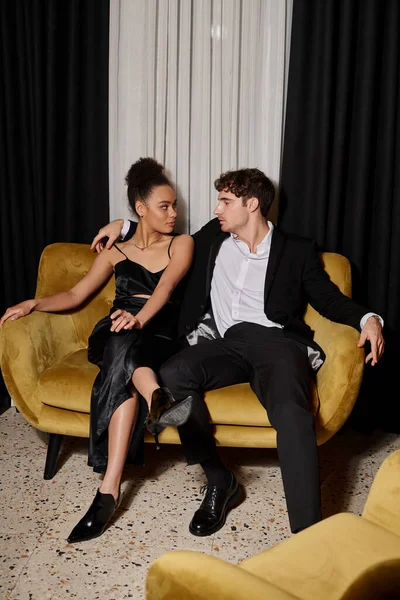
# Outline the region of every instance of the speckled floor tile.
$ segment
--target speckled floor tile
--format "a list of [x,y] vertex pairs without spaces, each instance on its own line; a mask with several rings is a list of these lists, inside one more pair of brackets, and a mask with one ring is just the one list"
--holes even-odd
[[347,468],[340,469],[339,467],[331,471],[328,477],[322,482],[321,489],[323,514],[325,518],[339,512],[350,512],[354,514],[361,514],[367,496],[373,481],[373,475],[370,471],[367,465],[359,465],[357,469]]
[[0,460],[0,498],[7,498],[7,502],[2,502],[2,530],[13,534],[18,533],[28,533],[44,530],[56,511],[68,489],[68,480],[72,478],[75,482],[77,470],[63,469],[50,481],[44,481],[43,476],[43,462],[36,457],[22,456],[17,459],[11,455],[9,460],[4,459]]
[[[172,548],[146,543],[127,542],[119,536],[114,535],[107,543],[103,538],[87,543],[68,545],[54,538],[43,539],[40,546],[26,565],[11,595],[12,599],[22,598],[43,599],[59,599],[70,598],[94,600],[129,598],[144,598],[144,587],[147,571],[150,565],[156,558]],[[205,544],[200,544],[198,550],[206,551]],[[206,550],[212,549],[210,543]]]
[[17,499],[13,494],[10,504],[2,502],[1,531],[12,535],[22,535],[46,531],[49,520],[51,519],[59,504],[60,500],[58,496],[54,498],[46,493],[42,496],[33,494],[30,492],[25,492],[23,497]]
[[240,507],[231,511],[228,517],[225,527],[214,535],[211,554],[235,564],[283,540],[291,535],[288,519],[284,508],[277,509],[277,502],[266,503],[264,512],[254,512],[250,506],[244,507],[240,513]]
[[57,539],[44,539],[41,545],[34,554],[25,568],[12,594],[11,598],[54,599],[68,598],[85,599],[121,598],[138,597],[134,589],[138,585],[143,585],[144,575],[153,557],[151,549],[143,545],[137,548],[130,546],[121,546],[118,539],[108,544],[101,543],[86,545],[69,546]]
[[339,435],[335,436],[319,449],[321,473],[321,487],[323,515],[327,517],[342,511],[346,511],[360,515],[362,511],[376,472],[387,454],[400,447],[400,436],[393,434],[378,432],[372,435],[365,435],[347,430]]
[[5,457],[8,458],[10,453],[10,449],[14,449],[13,455],[29,455],[33,456],[37,455],[37,450],[46,452],[46,447],[48,435],[35,429],[31,426],[16,412],[15,408],[11,408],[1,414],[1,427],[2,435],[0,439],[0,459]]
[[9,598],[18,581],[22,571],[26,566],[37,545],[40,534],[22,535],[12,535],[2,533],[0,536],[0,597],[4,600]]
[[[0,494],[2,507],[0,519],[0,598],[27,600],[51,599],[114,600],[125,598],[143,599],[146,573],[153,560],[168,550],[179,549],[198,550],[235,563],[277,543],[291,535],[276,449],[220,448],[221,458],[234,472],[246,491],[246,500],[229,514],[224,528],[211,537],[199,538],[189,535],[188,524],[203,497],[199,490],[206,480],[199,466],[187,466],[180,446],[164,446],[158,453],[154,445],[146,445],[146,467],[128,467],[124,474],[122,503],[113,522],[103,536],[90,542],[72,545],[66,542],[67,535],[91,503],[101,478],[87,466],[87,439],[65,438],[59,460],[56,476],[50,481],[43,481],[47,436],[35,430],[12,408],[0,415]],[[388,454],[400,447],[400,436],[379,432],[369,437],[349,430],[335,436],[320,448],[321,481],[324,517],[344,509],[360,515],[376,471]]]

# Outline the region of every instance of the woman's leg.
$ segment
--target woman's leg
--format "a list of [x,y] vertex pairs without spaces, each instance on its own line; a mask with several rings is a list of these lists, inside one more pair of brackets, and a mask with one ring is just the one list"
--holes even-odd
[[136,424],[139,405],[139,398],[135,389],[131,397],[116,409],[111,417],[108,429],[108,458],[106,472],[103,480],[89,509],[74,528],[66,540],[70,543],[74,543],[89,540],[101,536],[115,512],[119,495],[119,488],[123,470],[131,438]]
[[123,470],[130,442],[136,423],[138,411],[138,394],[135,389],[131,398],[123,402],[113,414],[111,418],[108,430],[108,460],[106,472],[103,480],[99,489],[102,494],[112,494],[116,502],[119,494],[119,488]]
[[150,409],[152,395],[154,391],[160,387],[155,372],[151,368],[147,367],[139,367],[134,371],[132,379],[135,388],[143,397],[146,401]]
[[125,401],[113,414],[111,418],[108,430],[108,459],[106,473],[99,489],[102,494],[112,494],[116,502],[117,501],[119,492],[119,487],[130,441],[136,424],[139,403],[138,392],[144,397],[149,407],[150,407],[152,395],[155,389],[159,388],[157,378],[153,370],[147,367],[139,367],[133,372],[132,379],[134,390],[132,397]]
[[106,472],[103,480],[99,489],[101,493],[108,494],[112,494],[116,502],[117,501],[119,492],[119,487],[131,437],[135,427],[138,410],[138,392],[144,397],[150,409],[151,400],[153,392],[160,387],[155,374],[153,370],[147,367],[139,367],[133,373],[132,380],[135,391],[132,397],[125,401],[114,413],[111,418],[108,430],[108,460]]

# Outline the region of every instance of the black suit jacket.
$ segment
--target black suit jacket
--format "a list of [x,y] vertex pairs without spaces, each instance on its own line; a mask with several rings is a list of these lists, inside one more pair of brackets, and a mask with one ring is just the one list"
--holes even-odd
[[[284,235],[275,227],[272,236],[270,255],[265,279],[264,300],[264,311],[269,320],[283,325],[286,335],[321,351],[320,347],[313,340],[314,333],[303,319],[306,304],[310,303],[319,313],[331,320],[351,326],[360,331],[361,318],[369,311],[341,293],[337,286],[331,281],[321,263],[315,242],[295,235]],[[222,243],[230,235],[221,231],[218,219],[213,219],[192,236],[195,242],[195,252],[192,266],[186,278],[186,286],[178,323],[178,337],[182,338],[195,328],[198,322],[210,305],[211,282],[217,255]],[[130,230],[125,240],[132,236],[137,225],[132,222]]]

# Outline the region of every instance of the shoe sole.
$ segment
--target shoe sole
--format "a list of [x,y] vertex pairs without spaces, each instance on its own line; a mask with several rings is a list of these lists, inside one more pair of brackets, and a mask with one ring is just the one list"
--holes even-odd
[[238,488],[234,494],[227,503],[224,513],[223,518],[219,523],[205,533],[202,533],[192,529],[189,524],[189,530],[192,535],[199,537],[206,537],[211,535],[220,530],[225,525],[228,514],[232,509],[237,507],[244,501],[245,497],[245,492],[244,488],[240,485],[238,485]]
[[180,402],[175,406],[174,406],[165,413],[161,417],[158,422],[160,426],[174,426],[176,427],[185,424],[189,417],[191,413],[193,404],[193,396],[189,396]]

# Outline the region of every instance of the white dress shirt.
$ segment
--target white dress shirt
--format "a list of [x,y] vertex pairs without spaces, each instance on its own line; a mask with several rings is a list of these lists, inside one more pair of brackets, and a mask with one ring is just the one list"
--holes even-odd
[[211,301],[215,322],[219,333],[223,337],[227,329],[236,324],[242,322],[254,323],[268,327],[275,327],[282,328],[282,325],[270,321],[264,313],[264,297],[265,277],[270,251],[273,228],[273,223],[267,222],[270,230],[256,249],[256,253],[251,253],[247,244],[239,240],[235,234],[231,234],[222,244],[215,263],[211,286]]
[[123,241],[128,232],[130,228],[130,220],[128,220],[124,219],[123,228],[122,226],[120,237]]

